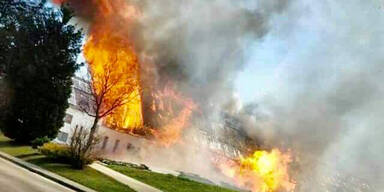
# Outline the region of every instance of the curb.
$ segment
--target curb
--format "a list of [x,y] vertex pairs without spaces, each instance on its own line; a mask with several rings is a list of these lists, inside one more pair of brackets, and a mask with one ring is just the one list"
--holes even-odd
[[51,180],[64,186],[70,189],[81,192],[96,192],[96,191],[84,186],[77,183],[68,179],[51,172],[41,168],[40,167],[22,160],[0,151],[0,157],[20,166],[32,172]]

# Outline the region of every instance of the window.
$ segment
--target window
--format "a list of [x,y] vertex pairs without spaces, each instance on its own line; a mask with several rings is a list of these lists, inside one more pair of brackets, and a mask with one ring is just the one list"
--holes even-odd
[[133,146],[131,143],[128,143],[127,146],[127,150],[129,150],[134,147]]
[[113,150],[114,153],[118,147],[118,146],[120,142],[120,140],[116,140],[115,143]]
[[71,124],[73,116],[69,114],[66,114],[64,120],[65,123]]
[[68,138],[68,133],[67,133],[60,131],[59,132],[57,138],[59,141],[66,142]]
[[103,141],[102,148],[103,149],[105,149],[109,138],[107,137],[109,136],[105,136]]
[[76,125],[74,132],[74,134],[79,135],[79,134],[83,134],[83,126]]

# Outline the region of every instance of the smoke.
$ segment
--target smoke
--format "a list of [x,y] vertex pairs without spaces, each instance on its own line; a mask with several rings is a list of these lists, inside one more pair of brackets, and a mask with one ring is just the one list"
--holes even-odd
[[384,12],[380,1],[310,1],[298,0],[293,2],[290,7],[272,21],[269,37],[280,42],[284,50],[290,50],[283,54],[274,83],[276,87],[269,94],[259,101],[256,110],[260,114],[242,115],[243,121],[248,123],[247,130],[248,134],[263,140],[266,145],[279,146],[292,149],[298,157],[299,171],[297,178],[299,191],[383,191],[384,171],[383,161],[384,157],[382,151],[384,147],[384,122],[382,117],[384,105],[383,99],[384,91],[382,84],[384,80],[383,71],[383,32]]
[[76,17],[89,33],[104,31],[112,36],[117,36],[132,43],[136,51],[140,56],[140,63],[143,73],[142,77],[147,86],[154,85],[162,87],[169,81],[173,81],[182,92],[196,100],[202,107],[215,108],[226,102],[232,97],[234,80],[238,71],[243,68],[244,54],[250,41],[261,38],[269,31],[269,20],[288,6],[288,0],[261,0],[257,2],[225,0],[206,1],[200,0],[181,1],[171,0],[160,1],[138,0],[121,0],[111,1],[105,0],[95,1],[65,0],[53,0],[57,3],[67,3],[74,9]]
[[199,0],[183,1],[166,0],[161,2],[145,1],[137,1],[143,16],[140,21],[141,27],[139,31],[136,45],[140,45],[139,49],[142,54],[150,57],[150,59],[142,61],[145,65],[153,64],[156,69],[150,77],[156,76],[158,81],[163,82],[170,80],[178,82],[178,86],[181,91],[191,97],[197,102],[204,112],[211,113],[232,97],[232,88],[236,73],[243,67],[244,53],[248,46],[247,42],[254,39],[260,38],[267,33],[269,18],[283,10],[288,4],[287,0],[259,1],[253,8],[247,8],[247,1],[232,1],[228,0],[206,1]]

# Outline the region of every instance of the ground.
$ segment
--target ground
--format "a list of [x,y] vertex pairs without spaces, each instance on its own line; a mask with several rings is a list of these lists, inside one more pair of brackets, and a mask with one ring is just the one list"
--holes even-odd
[[77,170],[73,169],[68,165],[64,164],[56,163],[51,160],[40,154],[29,146],[22,145],[18,145],[14,144],[11,140],[1,134],[0,137],[0,151],[2,151],[9,154],[39,166],[50,171],[74,181],[78,183],[98,191],[101,192],[135,192],[127,186],[118,182],[107,176],[93,169],[88,167],[83,170]]
[[[22,145],[18,145],[14,143],[8,138],[1,134],[0,135],[0,151],[4,152],[39,166],[50,171],[74,181],[83,185],[101,192],[127,192],[134,191],[127,186],[122,184],[103,174],[89,167],[88,167],[83,170],[76,170],[65,164],[55,162],[41,154],[36,150],[32,149],[30,146]],[[157,188],[166,192],[234,192],[234,191],[216,186],[200,183],[183,178],[170,175],[157,173],[145,170],[123,166],[109,165],[109,167],[126,175],[145,183]]]
[[23,192],[27,191],[30,192],[49,192],[53,191],[62,192],[74,192],[74,191],[66,187],[52,181],[21,167],[7,160],[0,158],[0,191]]

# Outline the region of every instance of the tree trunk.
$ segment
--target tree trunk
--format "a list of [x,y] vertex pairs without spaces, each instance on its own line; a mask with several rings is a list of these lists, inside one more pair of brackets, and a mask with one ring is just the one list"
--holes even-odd
[[94,120],[93,124],[90,131],[88,140],[87,144],[87,148],[89,148],[92,144],[94,138],[94,134],[96,133],[97,126],[99,119],[100,118],[96,116]]

